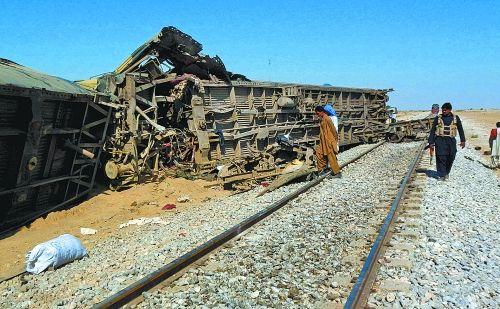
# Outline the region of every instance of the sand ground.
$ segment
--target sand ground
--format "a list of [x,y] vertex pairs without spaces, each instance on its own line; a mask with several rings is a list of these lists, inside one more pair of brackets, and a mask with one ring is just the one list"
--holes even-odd
[[[28,226],[24,227],[11,235],[0,240],[0,278],[21,271],[25,268],[25,256],[35,245],[66,233],[72,234],[80,238],[88,250],[100,239],[106,238],[117,232],[119,224],[141,217],[150,217],[164,215],[166,211],[161,209],[166,203],[174,203],[177,207],[174,211],[181,211],[213,197],[226,196],[233,192],[222,190],[218,187],[208,188],[209,183],[201,180],[192,181],[180,178],[168,178],[158,183],[143,184],[133,188],[119,192],[115,192],[99,188],[95,189],[95,195],[86,201],[67,210],[54,212],[43,218],[38,219]],[[500,119],[500,110],[473,110],[461,111],[455,111],[462,118],[468,143],[480,148],[482,154],[489,149],[488,140],[490,131]],[[398,120],[405,120],[424,117],[429,113],[425,111],[405,112],[398,113]],[[98,230],[95,235],[81,235],[80,230],[81,226]],[[177,202],[177,197],[188,195],[191,202],[181,203]],[[489,163],[490,157],[484,154],[483,161]],[[496,170],[497,176],[500,176],[500,170]]]
[[[495,128],[497,122],[500,122],[500,110],[481,110],[479,111],[457,111],[457,113],[463,121],[464,130],[468,142],[476,147],[478,151],[482,154],[484,163],[490,163],[491,159],[490,156],[489,137],[491,129]],[[496,169],[497,176],[500,176],[500,170]]]
[[[66,233],[77,236],[88,250],[99,240],[116,233],[120,224],[142,217],[153,217],[163,215],[167,212],[181,211],[211,198],[229,195],[233,192],[223,190],[219,187],[205,187],[211,184],[202,180],[189,180],[181,178],[168,178],[158,183],[147,183],[119,192],[97,188],[93,196],[84,202],[69,209],[51,213],[44,218],[39,218],[28,226],[22,228],[11,235],[0,240],[0,278],[22,271],[25,267],[25,255],[36,245]],[[83,235],[79,232],[81,227],[91,228],[98,231],[93,235]],[[163,205],[171,203],[176,205],[175,210],[162,210]],[[177,202],[177,197],[188,196],[191,201],[182,203]]]

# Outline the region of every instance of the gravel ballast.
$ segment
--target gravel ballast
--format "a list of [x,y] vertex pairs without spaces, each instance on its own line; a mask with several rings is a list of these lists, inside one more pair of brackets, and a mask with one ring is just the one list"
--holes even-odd
[[[342,304],[349,292],[343,280],[357,275],[361,263],[349,262],[355,242],[368,238],[367,226],[383,219],[383,215],[375,211],[375,206],[385,202],[387,188],[397,188],[419,144],[385,144],[359,161],[345,168],[342,179],[327,179],[253,228],[241,238],[208,259],[205,265],[192,269],[168,288],[144,294],[146,300],[138,306],[147,308],[280,307],[318,308],[326,304]],[[422,217],[420,227],[420,237],[413,241],[415,249],[409,254],[413,267],[385,273],[392,279],[406,279],[410,285],[409,291],[389,293],[386,297],[371,300],[372,305],[405,308],[470,308],[499,307],[500,281],[499,234],[500,181],[477,161],[481,158],[473,149],[459,150],[449,180],[441,182],[429,177],[423,191]],[[216,199],[185,210],[175,210],[161,217],[167,225],[131,226],[116,230],[115,235],[97,243],[87,257],[39,275],[27,275],[0,284],[0,308],[73,308],[90,307],[264,208],[302,185],[298,182],[256,198],[256,194],[261,188],[222,199]],[[338,156],[341,163],[356,156],[372,145],[355,147]],[[366,252],[357,250],[355,258],[360,259]]]
[[[142,308],[168,307],[173,308],[258,308],[262,307],[303,308],[314,308],[342,303],[347,297],[349,290],[341,279],[355,276],[362,265],[361,260],[368,252],[369,246],[364,251],[354,250],[352,243],[367,240],[367,227],[374,218],[378,201],[387,197],[387,190],[397,188],[417,150],[418,143],[403,144],[386,144],[345,169],[341,179],[328,179],[300,196],[255,227],[230,247],[212,255],[204,266],[191,270],[168,288],[144,294],[146,300],[138,306]],[[382,221],[384,216],[380,216],[377,220]]]
[[[257,188],[251,191],[221,199],[214,199],[198,206],[167,214],[161,217],[167,225],[156,225],[131,226],[121,229],[117,228],[114,235],[96,244],[88,257],[73,262],[53,271],[46,271],[38,275],[26,275],[0,284],[0,308],[57,307],[73,308],[86,307],[99,302],[110,295],[117,292],[130,284],[215,236],[228,228],[266,207],[296,188],[302,184],[292,184],[255,199],[256,193],[263,188]],[[342,163],[355,157],[374,145],[362,145],[340,153],[339,160]]]
[[500,205],[500,181],[491,171],[479,163],[480,157],[478,153],[468,147],[459,151],[448,180],[444,181],[428,178],[424,191],[421,220],[420,237],[413,241],[414,249],[409,255],[413,265],[410,269],[389,269],[378,275],[390,279],[407,281],[411,284],[409,291],[390,293],[385,297],[371,297],[370,304],[376,306],[403,308],[498,308],[500,304],[500,244],[498,240],[500,235],[499,209]]

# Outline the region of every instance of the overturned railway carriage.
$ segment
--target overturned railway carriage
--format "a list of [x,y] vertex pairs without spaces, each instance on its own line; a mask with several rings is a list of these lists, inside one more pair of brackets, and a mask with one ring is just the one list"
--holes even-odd
[[110,115],[108,108],[96,106],[93,102],[93,96],[73,83],[37,72],[4,59],[0,60],[0,231],[16,223],[35,218],[56,208],[64,206],[85,196],[93,186],[100,156],[102,143],[105,138]]
[[203,125],[209,133],[210,139],[209,145],[200,145],[200,149],[209,148],[209,152],[202,156],[202,161],[229,159],[235,156],[250,156],[256,151],[264,151],[268,146],[280,141],[278,137],[285,136],[293,144],[313,146],[317,142],[319,131],[318,123],[314,116],[314,108],[318,105],[333,104],[336,109],[341,120],[339,126],[339,138],[341,146],[350,144],[359,143],[377,137],[364,129],[367,121],[373,126],[381,126],[385,128],[385,122],[387,118],[385,107],[387,96],[384,90],[327,87],[291,84],[249,82],[233,82],[229,84],[203,83],[203,92],[200,96],[201,100],[199,108],[192,101],[193,117],[203,119]]
[[110,106],[115,110],[114,123],[106,149],[110,156],[106,166],[106,173],[116,188],[131,185],[145,176],[155,175],[159,168],[189,170],[190,174],[203,177],[218,176],[226,184],[236,181],[250,180],[278,174],[283,164],[297,158],[310,163],[313,158],[313,147],[318,140],[319,128],[314,116],[314,107],[327,103],[333,104],[340,118],[339,131],[340,147],[387,138],[395,140],[414,135],[429,125],[424,119],[421,123],[409,122],[403,125],[387,124],[389,117],[386,106],[388,90],[349,88],[266,82],[253,82],[238,74],[228,72],[219,57],[212,58],[201,53],[202,45],[189,36],[172,27],[167,27],[140,47],[111,74],[104,75],[96,81],[85,81],[81,84],[97,92],[95,103]]
[[[340,119],[339,128],[340,147],[384,138],[387,130],[387,90],[328,87],[308,85],[238,81],[205,81],[189,75],[168,77],[164,76],[154,79],[146,75],[127,74],[117,86],[114,82],[116,75],[111,83],[115,93],[105,98],[100,97],[97,103],[114,106],[116,115],[109,153],[113,154],[107,165],[108,176],[119,186],[130,184],[138,180],[141,174],[153,173],[159,167],[188,168],[193,175],[202,176],[216,175],[228,182],[230,176],[238,175],[238,179],[243,180],[246,173],[277,173],[281,164],[297,158],[309,161],[313,159],[313,146],[318,142],[319,128],[313,109],[318,105],[329,103],[334,105]],[[154,132],[155,139],[150,138],[149,132]],[[138,128],[129,132],[127,128]],[[102,101],[114,98],[112,102]],[[105,79],[110,82],[110,76]]]

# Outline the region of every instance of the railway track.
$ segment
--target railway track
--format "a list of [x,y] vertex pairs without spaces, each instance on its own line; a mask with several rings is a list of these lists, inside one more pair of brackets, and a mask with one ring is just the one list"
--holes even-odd
[[[423,145],[421,145],[400,186],[396,196],[380,229],[374,243],[352,290],[345,304],[345,308],[363,308],[369,305],[370,297],[385,298],[391,300],[394,296],[393,292],[409,290],[409,282],[402,280],[382,279],[377,276],[381,267],[390,268],[411,268],[411,262],[408,258],[408,252],[412,250],[413,245],[404,241],[408,238],[417,238],[421,214],[420,207],[422,203],[422,187],[426,185],[427,177],[425,173],[418,174],[417,170],[427,170],[430,165],[422,160]],[[394,242],[393,238],[400,238]]]
[[[307,183],[298,189],[280,199],[265,209],[262,210],[203,244],[133,284],[95,305],[94,308],[115,308],[120,307],[129,303],[136,304],[142,299],[137,300],[137,298],[142,296],[142,293],[149,290],[162,283],[164,285],[173,281],[186,271],[188,267],[194,264],[198,265],[205,259],[208,254],[221,248],[236,237],[241,236],[245,231],[266,218],[306,191],[322,182],[326,178],[330,176],[329,173]],[[354,162],[384,144],[384,142],[379,142],[359,155],[340,166],[342,168]]]
[[[440,201],[435,201],[435,193],[450,183],[443,184],[427,178],[422,172],[432,169],[426,160],[410,159],[400,163],[406,167],[389,175],[385,170],[400,159],[390,160],[389,156],[399,154],[387,149],[401,147],[384,145],[345,169],[343,179],[324,179],[316,188],[301,195],[257,225],[240,234],[232,240],[127,304],[127,308],[177,308],[238,307],[335,308],[343,306],[350,308],[368,308],[438,306],[463,307],[478,304],[495,307],[494,261],[485,260],[483,268],[478,274],[470,265],[475,265],[477,257],[495,246],[490,239],[494,239],[496,228],[485,227],[484,222],[494,222],[495,204],[490,202],[485,208],[475,213],[461,221],[470,204],[482,207],[481,189],[488,174],[463,179],[457,174],[451,176],[451,185],[460,180],[462,188],[476,178],[476,189],[470,197],[457,190],[458,197],[467,201],[449,208]],[[75,290],[75,283],[69,282],[68,276],[99,257],[96,251],[85,261],[78,261],[60,269],[37,276],[27,276],[29,281],[17,288],[15,284],[0,284],[0,307],[90,307],[111,294],[111,290],[100,288],[110,284],[102,278],[108,278],[112,281],[124,277],[108,266],[96,267],[93,276],[100,284],[94,284],[89,277],[75,274],[81,286]],[[294,184],[283,188],[275,195],[265,196],[266,201],[278,199],[302,184]],[[335,204],[323,196],[316,198],[310,192],[318,193],[329,188],[335,193]],[[462,251],[472,236],[481,250]],[[128,277],[133,280],[122,284],[121,289],[158,266],[150,265],[149,271]],[[50,284],[62,276],[67,293]],[[457,168],[471,169],[472,163],[461,158],[457,162]],[[457,287],[455,277],[471,279],[468,285]],[[359,193],[347,196],[349,183],[354,183]],[[475,226],[469,234],[461,232],[460,228],[467,224]],[[419,147],[413,146],[406,149],[408,154],[420,154]],[[366,186],[358,177],[365,173],[371,186]],[[457,293],[468,295],[473,289],[477,298],[462,298]],[[173,229],[161,228],[153,232],[164,235]],[[367,146],[363,146],[344,158],[352,158]],[[386,184],[381,184],[375,176],[382,172]],[[443,253],[442,249],[449,241],[451,254]],[[144,240],[134,236],[127,246]],[[381,188],[372,195],[365,194],[370,188]],[[260,208],[254,208],[237,218],[242,218]],[[357,209],[357,203],[363,207],[368,217]],[[61,297],[55,300],[50,297],[54,291]],[[453,220],[447,220],[447,215],[454,210]],[[317,221],[333,215],[335,220]],[[313,207],[318,200],[323,200],[321,207]],[[376,159],[390,161],[383,166]],[[137,255],[141,254],[131,245],[130,249]],[[169,262],[180,253],[163,260]],[[142,233],[150,229],[132,229]],[[137,260],[135,265],[143,265],[142,260]],[[490,188],[496,187],[498,182],[492,182]],[[449,272],[449,264],[457,266]],[[83,286],[88,292],[82,297]],[[378,162],[377,169],[369,165]],[[187,218],[176,217],[177,222]],[[327,262],[318,264],[318,258]],[[464,266],[462,274],[456,271]],[[445,210],[436,212],[437,207]],[[184,246],[185,252],[191,248]]]
[[[120,307],[125,305],[140,306],[149,301],[143,295],[151,295],[146,291],[166,289],[176,280],[196,268],[211,263],[212,256],[222,251],[231,250],[240,239],[246,237],[245,232],[252,233],[254,229],[247,230],[295,199],[323,181],[327,177],[325,176],[308,183],[304,186],[277,201],[270,206],[208,241],[200,246],[152,273],[94,306],[96,308]],[[379,242],[373,229],[368,228],[361,233],[362,237],[351,242],[356,249],[367,252],[368,244],[374,241]],[[358,272],[363,258],[356,262],[351,255],[342,256],[342,262]],[[335,279],[339,282],[333,285],[344,285],[344,291],[351,288],[356,277],[352,271],[351,277],[347,276],[343,280]],[[400,181],[393,181],[389,192],[397,199],[401,199],[402,193],[401,188],[398,188]],[[391,205],[391,212],[395,212],[393,203],[388,203],[392,197],[386,197],[381,200],[377,210],[384,210],[383,205]],[[345,163],[342,167],[354,162],[381,145],[380,143],[349,162]],[[371,220],[371,224],[382,225],[382,217],[380,213]],[[415,159],[410,166],[410,171],[405,174],[403,185],[407,182],[409,173],[413,173]],[[339,294],[340,298],[348,296],[345,291]],[[418,147],[417,156],[420,156],[422,147]],[[252,298],[256,294],[248,296]],[[383,223],[385,227],[386,218]],[[304,200],[303,196],[299,200]]]

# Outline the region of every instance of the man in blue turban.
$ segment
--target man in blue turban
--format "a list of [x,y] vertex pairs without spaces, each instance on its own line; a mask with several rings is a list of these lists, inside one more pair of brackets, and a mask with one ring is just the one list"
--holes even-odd
[[334,125],[338,133],[338,118],[336,112],[331,104],[327,104],[324,106],[324,110],[329,117],[331,118]]

